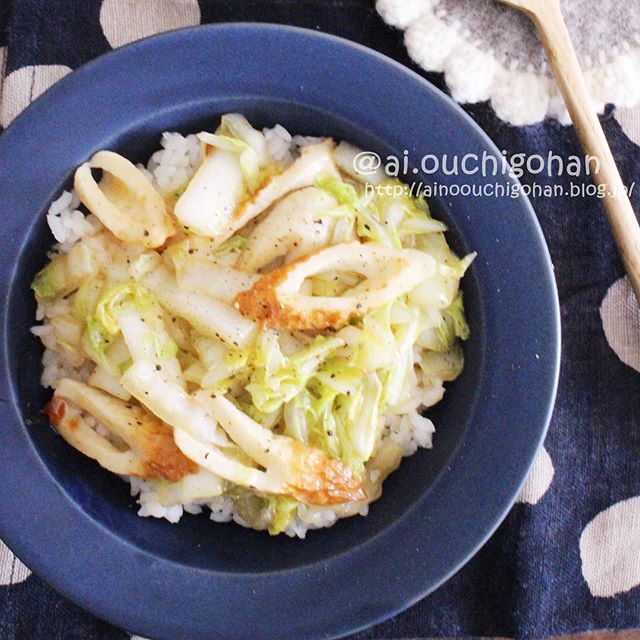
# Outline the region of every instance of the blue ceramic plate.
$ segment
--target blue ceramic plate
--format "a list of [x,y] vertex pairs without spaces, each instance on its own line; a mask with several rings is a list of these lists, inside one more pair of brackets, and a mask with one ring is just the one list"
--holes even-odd
[[[473,336],[466,346],[466,369],[431,415],[437,426],[434,447],[403,461],[366,518],[345,519],[329,530],[310,532],[305,541],[276,538],[236,526],[214,524],[205,517],[185,517],[179,525],[139,517],[125,484],[76,452],[48,427],[40,412],[49,395],[39,386],[41,347],[29,331],[36,310],[29,286],[51,243],[44,216],[50,201],[69,185],[74,169],[99,149],[110,147],[139,162],[151,155],[163,130],[190,132],[213,126],[221,113],[238,110],[260,126],[280,122],[292,132],[337,137],[382,154],[409,152],[411,178],[423,155],[501,155],[480,129],[451,101],[418,76],[381,55],[341,39],[294,28],[247,24],[205,27],[166,34],[119,49],[80,68],[41,97],[0,137],[0,209],[2,216],[0,276],[1,324],[0,535],[28,566],[72,600],[101,617],[142,635],[165,639],[310,639],[337,637],[378,622],[415,603],[459,569],[489,537],[514,502],[547,427],[556,389],[559,351],[558,303],[549,256],[533,211],[525,197],[458,196],[430,202],[435,213],[450,225],[450,241],[459,252],[478,251],[478,258],[465,279],[465,298]],[[507,177],[483,179],[477,175],[463,178],[469,185],[496,181],[511,189],[516,183]],[[453,184],[461,178],[438,173],[424,178],[425,183]]]

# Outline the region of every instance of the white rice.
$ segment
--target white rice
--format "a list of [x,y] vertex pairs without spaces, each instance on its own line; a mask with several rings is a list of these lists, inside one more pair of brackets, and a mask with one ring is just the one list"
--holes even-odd
[[414,408],[408,413],[400,415],[388,415],[387,420],[390,430],[390,437],[403,447],[403,455],[408,456],[412,455],[417,451],[418,447],[428,448],[432,448],[432,435],[436,431],[432,421],[419,414]]
[[[195,135],[184,136],[175,132],[164,132],[160,142],[161,148],[152,155],[146,166],[137,165],[164,196],[179,192],[193,175],[202,160],[201,146]],[[411,455],[420,447],[431,448],[434,429],[433,422],[417,413],[416,406],[431,406],[442,398],[444,388],[418,387],[405,405],[386,415],[383,437],[389,437],[401,445],[405,456]],[[234,502],[228,497],[222,496],[200,503],[188,503],[168,507],[161,505],[155,484],[136,477],[124,477],[130,484],[131,495],[137,498],[139,506],[138,516],[162,518],[176,524],[185,513],[198,514],[208,509],[210,519],[216,522],[235,522],[243,526],[249,526],[234,509]],[[50,320],[69,312],[68,303],[63,299],[54,303],[39,304],[36,314],[37,321],[44,320],[44,324],[32,327],[31,332],[39,338],[45,347],[41,380],[43,387],[55,388],[60,379],[68,377],[86,381],[94,367],[88,362],[77,368],[64,357],[64,350],[59,349]],[[51,205],[47,214],[47,222],[58,244],[54,245],[50,256],[69,251],[80,239],[95,234],[102,226],[95,216],[81,213],[79,200],[73,191],[65,191]],[[272,128],[263,130],[269,152],[276,161],[287,164],[293,161],[303,147],[324,140],[316,137],[293,136],[280,124]],[[288,536],[304,538],[308,530],[332,526],[339,517],[338,511],[328,507],[301,505],[296,516],[285,531]],[[90,418],[87,423],[100,434],[109,436],[108,429]],[[359,510],[360,515],[367,515],[369,504],[364,504]],[[369,472],[372,481],[378,480],[379,472],[375,470]],[[419,385],[421,372],[417,372]]]
[[285,128],[278,124],[274,127],[270,129],[264,129],[263,131],[267,144],[268,149],[273,158],[277,161],[288,163],[293,162],[292,136]]
[[327,138],[322,137],[306,136],[297,135],[293,137],[293,142],[299,150],[300,149],[309,145],[319,143]]
[[281,125],[277,124],[275,127],[262,129],[264,134],[269,152],[274,159],[285,164],[289,164],[300,154],[300,149],[308,145],[321,142],[326,139],[322,137],[304,136],[297,135],[293,136]]
[[202,152],[200,143],[196,135],[192,134],[185,137],[175,132],[164,132],[160,142],[162,148],[154,153],[151,157],[146,168],[148,173],[160,192],[165,196],[181,189],[193,175],[202,161]]

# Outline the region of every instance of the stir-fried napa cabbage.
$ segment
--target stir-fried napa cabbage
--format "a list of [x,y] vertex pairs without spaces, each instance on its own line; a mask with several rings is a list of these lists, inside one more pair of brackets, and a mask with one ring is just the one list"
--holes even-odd
[[[383,481],[417,446],[429,446],[433,424],[419,412],[442,399],[445,382],[455,379],[464,367],[461,342],[469,338],[460,283],[474,256],[457,257],[445,241],[445,225],[431,217],[427,204],[381,174],[361,177],[352,167],[358,148],[326,140],[304,146],[294,161],[274,159],[265,135],[239,114],[227,114],[216,131],[197,134],[203,149],[201,165],[180,191],[164,198],[148,174],[113,152],[100,152],[76,171],[75,187],[83,204],[101,223],[71,247],[60,247],[32,283],[44,322],[45,364],[56,358],[59,376],[48,383],[56,389],[48,410],[52,423],[70,444],[114,473],[144,478],[160,505],[203,504],[225,497],[232,502],[237,521],[274,534],[289,530],[295,520],[307,525],[359,513],[381,494]],[[98,182],[93,169],[103,170]]]

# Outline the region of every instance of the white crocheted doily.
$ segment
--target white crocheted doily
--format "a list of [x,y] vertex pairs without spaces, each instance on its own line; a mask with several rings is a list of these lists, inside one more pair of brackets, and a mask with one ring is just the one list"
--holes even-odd
[[[469,103],[489,100],[499,118],[515,125],[533,124],[550,115],[568,123],[568,116],[546,60],[541,44],[530,21],[520,13],[493,0],[377,0],[376,8],[385,22],[405,31],[405,43],[412,59],[427,71],[443,72],[452,96],[458,102]],[[595,109],[601,113],[608,102],[626,108],[640,102],[640,0],[562,0],[562,9],[588,82]]]

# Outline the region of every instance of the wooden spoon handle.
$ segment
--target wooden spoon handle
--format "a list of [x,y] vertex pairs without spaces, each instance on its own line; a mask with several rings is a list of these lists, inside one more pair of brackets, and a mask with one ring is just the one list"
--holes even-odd
[[578,136],[586,153],[598,157],[601,169],[593,174],[594,181],[603,187],[606,193],[602,200],[614,237],[637,299],[640,303],[640,228],[598,117],[591,107],[590,95],[557,0],[529,0],[526,11],[535,23],[540,35]]

